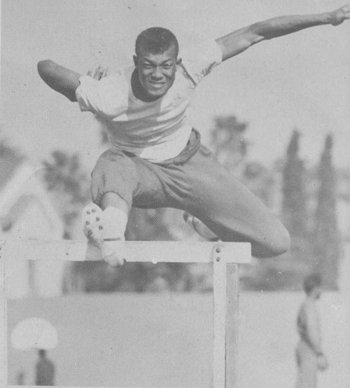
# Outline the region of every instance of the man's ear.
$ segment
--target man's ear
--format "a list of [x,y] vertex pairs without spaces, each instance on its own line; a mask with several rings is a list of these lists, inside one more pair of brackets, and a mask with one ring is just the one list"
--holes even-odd
[[182,58],[178,58],[176,62],[177,65],[180,65],[182,62]]
[[133,55],[133,59],[135,67],[137,67],[138,59],[137,55]]

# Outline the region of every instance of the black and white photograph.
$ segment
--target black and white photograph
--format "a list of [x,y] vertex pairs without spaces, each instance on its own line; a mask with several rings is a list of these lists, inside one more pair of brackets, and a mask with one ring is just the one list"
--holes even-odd
[[0,238],[1,311],[0,332],[0,386],[7,387],[228,388],[350,388],[350,1],[342,0],[1,0]]

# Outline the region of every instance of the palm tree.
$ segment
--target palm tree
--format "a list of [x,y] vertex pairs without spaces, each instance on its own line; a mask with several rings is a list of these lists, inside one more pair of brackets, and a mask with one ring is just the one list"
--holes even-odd
[[48,190],[53,193],[58,210],[64,220],[65,226],[65,236],[70,238],[72,230],[71,229],[77,217],[80,213],[81,207],[88,201],[89,195],[87,174],[82,169],[78,154],[68,154],[64,151],[56,150],[51,153],[51,159],[43,162],[44,170],[44,177]]

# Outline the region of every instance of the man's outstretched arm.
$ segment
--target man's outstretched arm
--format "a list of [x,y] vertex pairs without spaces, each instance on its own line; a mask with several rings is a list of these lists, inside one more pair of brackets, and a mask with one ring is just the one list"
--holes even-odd
[[38,63],[38,71],[40,76],[44,81],[47,84],[53,89],[58,92],[62,94],[66,97],[71,101],[77,101],[76,98],[75,92],[79,84],[79,79],[81,74],[77,73],[62,66],[57,64],[50,60],[43,60]]
[[228,59],[240,53],[255,44],[265,40],[274,38],[296,32],[311,27],[328,24],[333,25],[338,25],[350,18],[350,5],[346,5],[334,11],[318,14],[283,16],[270,19],[247,26],[217,39],[216,41],[221,47],[223,55],[223,60]]

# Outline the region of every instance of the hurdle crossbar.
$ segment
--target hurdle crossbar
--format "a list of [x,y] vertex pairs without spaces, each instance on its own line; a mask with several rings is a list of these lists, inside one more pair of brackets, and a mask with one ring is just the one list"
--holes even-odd
[[[250,258],[250,245],[245,243],[206,242],[162,241],[114,241],[115,249],[123,255],[127,262],[159,262],[208,263],[212,261],[214,250],[219,253],[218,257],[226,263],[232,263],[241,264],[249,262]],[[4,254],[8,257],[18,257],[25,260],[35,260],[39,259],[54,260],[85,261],[86,245],[86,241],[60,240],[53,241],[21,240],[12,240],[0,241]],[[94,260],[101,260],[101,257],[95,257]]]
[[[150,262],[154,263],[163,262],[190,263],[213,263],[214,322],[213,367],[213,380],[212,387],[217,388],[237,388],[237,356],[239,308],[238,302],[239,298],[239,264],[248,264],[251,259],[251,248],[249,243],[174,241],[133,241],[121,242],[114,242],[116,248],[127,262]],[[0,256],[2,268],[4,260],[18,259],[25,260],[52,260],[85,261],[86,247],[86,241],[59,240],[55,241],[17,240],[0,240]],[[7,386],[7,378],[2,386]]]

